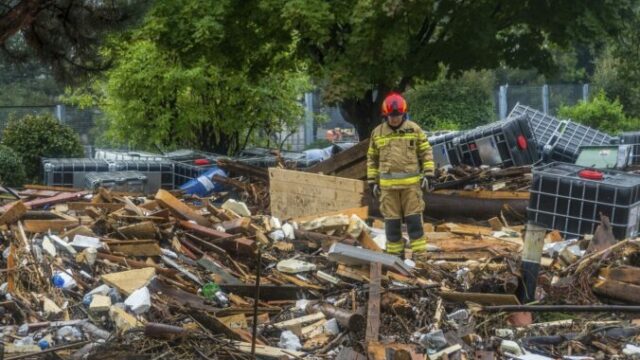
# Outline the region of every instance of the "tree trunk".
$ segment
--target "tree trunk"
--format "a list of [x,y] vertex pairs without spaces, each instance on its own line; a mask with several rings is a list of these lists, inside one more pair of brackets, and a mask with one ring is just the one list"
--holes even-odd
[[340,110],[345,120],[355,127],[360,139],[364,139],[369,138],[371,131],[380,123],[382,119],[380,115],[381,103],[389,91],[389,88],[385,86],[378,86],[374,96],[374,91],[370,90],[365,93],[361,98],[352,98],[344,100],[340,106]]

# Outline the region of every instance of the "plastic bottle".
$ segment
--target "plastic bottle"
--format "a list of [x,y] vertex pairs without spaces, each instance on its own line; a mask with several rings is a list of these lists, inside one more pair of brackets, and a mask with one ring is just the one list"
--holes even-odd
[[220,306],[225,307],[229,307],[229,300],[227,296],[220,288],[216,283],[210,282],[203,286],[202,290],[202,294],[206,299],[217,302]]
[[43,350],[44,350],[50,347],[50,343],[47,340],[43,338],[44,339],[39,340],[37,345]]
[[216,191],[220,191],[223,187],[222,185],[217,183],[213,182],[213,176],[217,175],[225,177],[227,176],[226,172],[216,166],[212,166],[211,168],[207,170],[201,175],[198,178],[192,179],[180,186],[180,190],[182,190],[185,194],[190,195],[196,195],[202,197],[204,197]]
[[53,275],[52,280],[52,282],[55,288],[71,289],[75,288],[77,285],[76,281],[69,275],[65,272],[57,272]]

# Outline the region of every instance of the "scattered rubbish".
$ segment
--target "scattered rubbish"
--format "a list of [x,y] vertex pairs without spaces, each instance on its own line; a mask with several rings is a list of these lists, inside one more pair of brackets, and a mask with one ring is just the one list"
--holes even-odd
[[312,271],[316,269],[315,264],[310,263],[294,259],[289,259],[285,260],[279,261],[276,267],[278,271],[294,274],[297,273]]
[[285,349],[290,350],[298,350],[302,348],[299,338],[292,331],[286,330],[281,333],[280,337],[280,341],[278,342],[278,346]]
[[138,314],[142,314],[146,312],[150,309],[151,305],[151,300],[150,293],[147,287],[143,287],[133,292],[127,299],[126,299],[124,303],[133,313]]
[[[166,154],[155,159],[73,160],[51,164],[45,174],[66,188],[30,185],[0,200],[0,225],[3,229],[0,288],[5,357],[33,357],[42,352],[71,359],[173,356],[177,358],[251,358],[252,346],[259,358],[375,358],[579,359],[638,356],[637,331],[640,308],[640,243],[633,220],[637,210],[632,183],[638,175],[566,164],[544,165],[530,163],[551,158],[562,135],[560,121],[528,109],[525,115],[478,130],[447,134],[439,146],[441,167],[434,181],[435,190],[425,195],[427,206],[424,229],[429,251],[418,254],[407,248],[402,257],[384,253],[386,238],[376,201],[369,203],[362,178],[368,143],[364,141],[300,172],[289,168],[311,164],[298,154],[258,152],[232,159],[214,154]],[[143,187],[130,194],[106,183],[90,191],[71,188],[89,172],[137,171],[147,177]],[[75,164],[86,164],[86,170],[76,179]],[[557,154],[573,156],[572,143]],[[263,164],[285,168],[264,170]],[[458,148],[451,139],[463,139]],[[147,191],[158,186],[154,197]],[[560,313],[558,321],[548,313]],[[580,214],[572,213],[579,204]]]

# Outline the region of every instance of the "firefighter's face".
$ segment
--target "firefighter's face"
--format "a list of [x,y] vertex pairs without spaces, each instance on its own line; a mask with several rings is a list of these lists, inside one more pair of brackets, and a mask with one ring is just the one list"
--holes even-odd
[[398,126],[402,123],[403,117],[403,115],[390,115],[388,119],[389,124],[394,127]]

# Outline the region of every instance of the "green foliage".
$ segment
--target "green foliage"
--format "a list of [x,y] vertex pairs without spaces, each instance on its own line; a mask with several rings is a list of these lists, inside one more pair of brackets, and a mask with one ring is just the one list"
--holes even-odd
[[618,100],[610,101],[606,96],[605,91],[600,91],[597,95],[587,102],[582,101],[573,106],[561,106],[558,112],[558,117],[570,119],[612,134],[616,134],[623,131],[637,130],[640,123],[640,119],[627,117],[624,112],[622,104]]
[[0,183],[5,186],[16,187],[22,186],[25,180],[25,170],[19,156],[15,151],[8,147],[0,144]]
[[[166,0],[157,2],[141,28],[124,35],[113,37],[103,51],[116,59],[113,68],[106,72],[104,79],[98,79],[83,92],[71,92],[68,99],[80,105],[97,104],[102,108],[109,123],[102,141],[146,149],[159,145],[166,149],[185,147],[224,153],[235,153],[260,136],[270,138],[274,134],[296,127],[304,112],[299,98],[312,88],[303,68],[294,68],[284,43],[273,42],[278,38],[268,39],[269,34],[251,27],[240,29],[236,22],[240,18],[245,25],[261,19],[269,23],[268,13],[249,8],[256,5],[187,0]],[[243,9],[256,16],[249,19]]]
[[406,93],[411,118],[427,130],[447,130],[468,129],[495,120],[493,97],[493,86],[494,80],[492,72],[486,71],[478,72],[469,70],[458,77],[447,79],[443,73],[438,79],[418,85]]
[[341,104],[348,116],[347,120],[357,125],[359,135],[364,135],[378,122],[381,97],[391,90],[404,91],[417,80],[433,80],[439,73],[438,64],[444,64],[453,75],[472,69],[491,69],[503,65],[513,68],[535,68],[544,74],[555,69],[553,53],[554,48],[565,48],[574,43],[590,42],[606,33],[619,32],[619,22],[633,4],[631,0],[597,2],[573,1],[518,1],[478,0],[465,2],[425,0],[405,1],[333,1],[329,4],[320,0],[271,0],[265,2],[282,9],[280,17],[284,26],[296,33],[296,53],[302,58],[308,60],[311,72],[323,87],[325,99]]
[[52,116],[47,114],[29,115],[24,117],[11,119],[3,133],[2,143],[15,151],[21,158],[25,168],[27,178],[31,181],[35,181],[39,178],[42,158],[83,157],[83,149],[78,136],[71,128],[60,123]]

